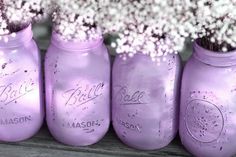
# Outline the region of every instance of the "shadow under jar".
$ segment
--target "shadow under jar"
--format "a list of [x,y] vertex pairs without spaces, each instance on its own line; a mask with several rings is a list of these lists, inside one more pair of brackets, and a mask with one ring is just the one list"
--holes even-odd
[[47,124],[52,135],[59,141],[65,144],[75,146],[87,146],[95,143],[102,139],[108,130],[110,122],[110,61],[107,50],[104,44],[102,38],[92,41],[80,42],[64,41],[54,32],[52,36],[51,44],[46,55],[45,65],[46,99],[47,104],[46,109]]
[[41,77],[41,66],[40,53],[37,46],[35,42],[32,38],[33,34],[32,35],[31,25],[21,31],[17,32],[15,36],[10,35],[2,36],[0,42],[0,141],[11,142],[15,142],[25,140],[31,137],[38,132],[43,122],[44,114],[42,90]]
[[234,155],[236,152],[236,79],[236,51],[226,53],[214,52],[204,49],[195,42],[194,45],[194,53],[186,65],[184,72],[182,81],[181,98],[180,125],[180,134],[183,145],[194,155],[200,157],[228,157]]
[[176,134],[178,129],[179,93],[179,85],[181,70],[180,59],[178,55],[170,54],[164,57],[160,57],[160,62],[158,66],[156,62],[152,61],[150,57],[141,53],[138,53],[131,58],[129,56],[125,61],[119,56],[116,57],[113,68],[113,84],[112,88],[113,92],[112,99],[112,120],[113,126],[119,138],[126,144],[131,147],[142,150],[152,150],[159,149],[168,145],[172,141]]

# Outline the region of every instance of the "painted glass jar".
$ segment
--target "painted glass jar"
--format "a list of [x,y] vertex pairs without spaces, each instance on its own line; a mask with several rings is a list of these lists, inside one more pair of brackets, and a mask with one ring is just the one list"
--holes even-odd
[[60,38],[58,34],[53,32],[51,44],[46,55],[45,65],[46,97],[46,111],[47,123],[50,131],[55,138],[56,139],[64,144],[76,146],[85,146],[93,144],[99,141],[105,134],[108,130],[110,122],[110,61],[107,49],[103,43],[103,39],[101,38],[91,41],[79,42],[65,41]]
[[204,157],[229,157],[236,153],[236,76],[236,51],[227,53],[222,53],[214,52],[204,49],[195,42],[194,47],[194,52],[192,56],[185,67],[182,81],[181,98],[180,121],[180,134],[183,145],[195,156]]
[[31,26],[29,26],[23,30],[16,33],[15,36],[9,35],[1,37],[0,44],[0,102],[0,141],[12,142],[21,141],[29,138],[38,132],[43,122],[44,112],[42,94],[41,64],[40,55],[38,48],[35,42],[32,38],[32,33]]
[[178,103],[179,83],[181,70],[180,59],[178,55],[172,54],[160,58],[159,66],[156,62],[152,61],[150,57],[141,53],[138,53],[131,58],[124,60],[119,56],[116,57],[113,68],[113,84],[112,88],[113,92],[112,99],[112,120],[113,126],[119,138],[127,145],[134,148],[144,150],[152,150],[161,148],[169,144],[176,135],[178,127],[178,113],[179,107]]

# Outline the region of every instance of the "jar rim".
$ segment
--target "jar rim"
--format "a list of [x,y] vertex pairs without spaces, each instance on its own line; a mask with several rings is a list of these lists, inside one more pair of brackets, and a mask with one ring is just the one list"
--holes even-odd
[[32,26],[30,23],[28,26],[21,30],[17,32],[13,32],[15,33],[14,37],[12,34],[5,35],[0,37],[3,38],[0,41],[0,48],[6,48],[17,47],[23,44],[28,42],[32,39],[33,35],[32,30]]
[[99,46],[103,44],[103,38],[102,36],[99,38],[93,40],[81,41],[72,41],[74,40],[69,41],[63,40],[59,34],[53,30],[51,40],[51,44],[52,44],[57,47],[64,50],[72,52],[76,52],[90,50]]
[[222,52],[212,51],[205,48],[201,46],[197,43],[197,41],[196,39],[193,45],[194,57],[203,62],[207,64],[209,64],[215,66],[229,66],[236,65],[236,49],[228,52]]
[[201,50],[202,52],[203,50],[205,54],[209,56],[218,57],[228,57],[236,55],[236,49],[234,50],[233,50],[226,52],[215,51],[209,50],[199,45],[197,41],[199,41],[197,40],[195,41],[194,42],[194,47]]

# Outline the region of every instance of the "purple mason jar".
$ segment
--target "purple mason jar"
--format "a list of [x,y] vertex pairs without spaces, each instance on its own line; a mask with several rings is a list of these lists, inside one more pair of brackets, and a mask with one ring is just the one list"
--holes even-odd
[[176,134],[178,129],[178,116],[179,104],[178,106],[179,83],[181,70],[180,59],[178,55],[170,54],[164,57],[160,57],[160,62],[158,66],[156,62],[152,61],[150,57],[141,53],[139,53],[130,58],[128,56],[127,60],[123,60],[120,56],[116,57],[113,68],[113,84],[112,91],[113,89],[112,104],[112,116],[113,126],[119,138],[126,144],[131,147],[142,150],[152,150],[161,148],[167,146],[172,141]]
[[41,65],[40,55],[39,51],[35,42],[32,38],[32,34],[31,25],[21,31],[17,32],[14,38],[12,35],[2,36],[0,42],[0,110],[0,141],[13,142],[21,141],[29,138],[36,134],[40,128],[43,122],[44,115],[44,111],[42,102]]
[[103,43],[102,37],[96,40],[81,42],[64,41],[64,40],[60,38],[58,34],[54,32],[52,36],[51,46],[49,48],[46,57],[45,65],[46,81],[46,98],[47,104],[46,109],[47,123],[50,131],[54,138],[65,144],[75,146],[85,146],[93,144],[101,140],[108,130],[110,122],[110,60],[107,49]]
[[180,127],[180,134],[183,145],[195,156],[204,157],[228,157],[234,155],[236,152],[236,79],[236,51],[227,53],[213,52],[200,47],[195,41],[194,48],[194,52],[191,58],[188,62],[184,70],[181,93]]

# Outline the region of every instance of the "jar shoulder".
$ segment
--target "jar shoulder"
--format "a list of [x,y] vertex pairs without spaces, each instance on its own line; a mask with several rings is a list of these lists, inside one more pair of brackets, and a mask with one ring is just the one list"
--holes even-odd
[[122,58],[122,56],[118,55],[116,57],[113,66],[113,71],[115,71],[115,73],[127,73],[140,74],[140,75],[144,74],[147,76],[152,75],[150,76],[154,76],[165,73],[180,73],[182,67],[181,60],[179,56],[180,55],[170,54],[164,57],[160,57],[159,59],[161,60],[157,61],[153,61],[150,56],[142,54],[136,54],[132,57]]
[[236,84],[236,79],[235,81],[236,73],[236,66],[218,67],[210,65],[203,63],[192,57],[187,63],[184,68],[182,80],[182,88],[185,89],[185,87],[191,88],[205,88],[206,86],[210,88],[219,89],[217,88],[226,89],[231,88],[232,84]]
[[3,52],[2,58],[4,58],[12,61],[13,62],[22,64],[32,62],[36,64],[40,64],[41,58],[40,52],[36,43],[34,40],[32,40],[26,44],[22,44],[22,45],[16,47],[12,47],[1,49],[0,50],[2,52]]
[[47,50],[46,54],[47,58],[59,58],[57,57],[64,58],[78,58],[76,57],[84,58],[88,58],[94,56],[99,56],[100,60],[101,59],[109,60],[110,62],[109,54],[108,50],[104,44],[95,48],[91,49],[82,50],[74,51],[67,50],[63,49],[61,49],[57,47],[52,44],[51,44]]
[[75,73],[75,72],[79,74],[79,73],[88,74],[86,73],[92,74],[101,72],[104,73],[110,73],[110,60],[107,49],[105,47],[91,50],[87,50],[83,52],[71,52],[60,49],[52,45],[48,48],[45,58],[45,68],[49,70],[49,71],[53,71],[55,68],[62,73],[68,73],[68,71]]
[[205,73],[205,74],[208,73],[213,75],[214,74],[218,74],[225,73],[225,71],[236,71],[236,67],[235,65],[233,66],[215,66],[208,64],[204,63],[193,57],[191,57],[186,64],[184,68],[184,72],[187,74],[185,75],[189,74],[193,74],[193,76],[196,75],[201,75]]

